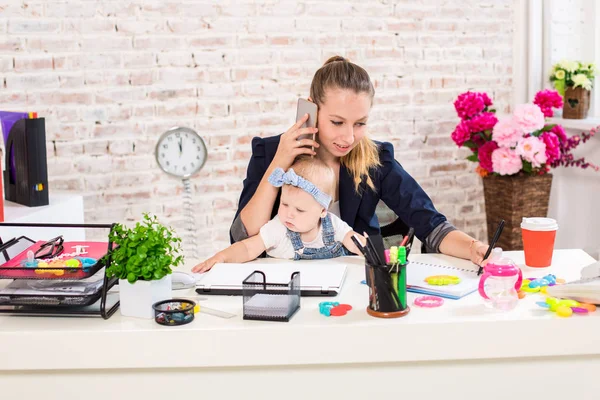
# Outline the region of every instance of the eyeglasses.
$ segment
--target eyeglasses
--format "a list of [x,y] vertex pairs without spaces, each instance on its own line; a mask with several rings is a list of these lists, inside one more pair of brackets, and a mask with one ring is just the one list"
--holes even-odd
[[42,244],[40,248],[35,252],[34,257],[37,259],[43,259],[52,258],[58,256],[64,249],[63,244],[64,240],[62,235],[45,242],[47,243]]

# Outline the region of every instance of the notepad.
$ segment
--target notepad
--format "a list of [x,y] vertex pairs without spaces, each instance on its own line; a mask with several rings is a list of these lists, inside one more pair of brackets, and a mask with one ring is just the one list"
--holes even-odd
[[249,316],[258,317],[285,317],[294,309],[298,306],[299,297],[298,296],[283,294],[267,294],[257,293],[244,304],[244,313]]
[[[467,260],[462,260],[439,254],[424,254],[419,257],[419,261],[410,261],[407,267],[407,291],[416,293],[432,295],[452,299],[459,299],[478,290],[480,277],[477,273],[479,267]],[[453,285],[447,285],[441,286],[428,284],[425,280],[428,277],[434,275],[450,275],[460,277],[460,283]]]
[[301,275],[300,284],[302,296],[336,296],[340,291],[346,275],[347,264],[334,264],[325,262],[301,260],[303,261],[275,263],[245,263],[241,264],[229,263],[218,263],[209,271],[203,274],[196,274],[196,292],[205,295],[242,295],[242,282],[253,272],[258,270],[264,272],[269,283],[280,283],[287,284],[290,280],[292,273],[298,271]]

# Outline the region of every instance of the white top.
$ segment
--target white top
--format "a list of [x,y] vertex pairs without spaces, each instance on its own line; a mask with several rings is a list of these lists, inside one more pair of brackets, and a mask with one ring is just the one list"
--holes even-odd
[[[294,249],[292,243],[287,234],[287,228],[281,222],[278,216],[276,216],[260,229],[260,235],[265,245],[268,255],[275,258],[286,259],[294,259]],[[342,242],[347,233],[353,229],[338,217],[329,213],[334,231],[334,240]],[[313,248],[320,248],[324,246],[322,235],[322,226],[320,226],[318,233],[315,239],[309,242],[303,242],[304,247]]]
[[558,225],[556,220],[551,218],[536,217],[528,218],[523,216],[521,224],[521,228],[532,231],[554,231],[558,229]]
[[339,201],[338,201],[331,203],[331,204],[328,211],[329,213],[341,218],[341,214]]
[[[417,294],[408,293],[408,302],[412,309],[406,317],[395,319],[382,319],[369,316],[366,311],[369,295],[368,287],[360,283],[365,277],[364,259],[356,256],[315,261],[326,267],[331,264],[347,264],[349,269],[341,292],[336,298],[302,297],[301,308],[288,323],[243,320],[243,296],[202,296],[199,305],[236,314],[234,318],[226,319],[200,312],[190,324],[176,327],[162,326],[152,320],[123,317],[118,310],[110,319],[84,318],[19,317],[0,315],[0,339],[3,344],[0,359],[0,371],[126,368],[202,368],[270,366],[369,363],[385,363],[490,359],[506,359],[508,365],[518,360],[539,357],[567,357],[600,354],[600,310],[588,315],[563,318],[536,305],[544,295],[529,294],[510,312],[497,312],[486,308],[481,297],[476,292],[458,301],[446,300],[441,308],[427,309],[412,306]],[[524,266],[523,252],[505,252],[523,271],[523,277],[542,277],[550,273],[569,281],[579,278],[581,268],[596,261],[582,250],[555,250],[552,266],[548,268],[532,268]],[[318,304],[323,301],[336,301],[352,305],[353,309],[346,316],[333,318],[320,315]],[[438,262],[452,259],[464,266],[463,261],[436,254],[414,254],[409,259],[424,262]],[[193,290],[174,291],[174,297],[189,297],[198,296]],[[314,261],[294,261],[263,259],[260,263],[310,263]],[[158,343],[166,345],[161,351],[144,351]],[[193,262],[183,268],[190,270]]]

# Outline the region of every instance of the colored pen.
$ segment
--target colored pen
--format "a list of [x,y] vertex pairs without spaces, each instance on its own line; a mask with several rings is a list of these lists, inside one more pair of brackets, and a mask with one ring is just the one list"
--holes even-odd
[[410,227],[408,232],[403,239],[400,244],[400,246],[406,246],[414,234],[414,228]]
[[367,242],[367,246],[366,247],[370,249],[373,254],[373,258],[380,266],[385,265],[381,255],[377,252],[376,248],[368,234],[365,232],[363,232],[363,236],[364,236]]

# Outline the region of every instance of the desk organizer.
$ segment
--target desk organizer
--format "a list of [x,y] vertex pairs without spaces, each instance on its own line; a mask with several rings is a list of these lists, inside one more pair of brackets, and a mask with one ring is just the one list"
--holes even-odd
[[[33,268],[24,262],[27,253],[37,250],[42,242],[38,242],[23,236],[2,243],[0,240],[0,279],[15,279],[5,288],[14,289],[14,293],[5,290],[0,296],[0,314],[23,315],[82,316],[100,316],[105,319],[110,318],[119,307],[118,295],[110,297],[108,292],[119,280],[114,277],[109,279],[105,273],[105,266],[110,265],[113,243],[109,240],[105,242],[64,242],[64,252],[70,252],[70,244],[91,245],[87,249],[92,251],[85,256],[86,260],[93,254],[94,263],[86,263],[82,258],[80,267],[69,267],[53,265],[45,271],[41,268]],[[0,227],[39,228],[58,228],[113,229],[114,224],[55,224],[21,223],[0,223]],[[88,282],[81,280],[87,278]]]
[[248,320],[256,320],[288,322],[291,318],[300,308],[300,299],[301,295],[300,286],[300,272],[296,272],[292,273],[289,283],[267,283],[265,274],[261,271],[255,271],[242,282],[243,306],[243,319]]
[[153,308],[155,316],[155,322],[162,325],[169,326],[175,326],[187,324],[193,321],[196,303],[190,300],[182,299],[171,299],[165,300],[153,304]]
[[[78,280],[93,277],[104,265],[100,260],[107,255],[107,242],[80,241],[64,242],[61,245],[63,250],[60,254],[63,258],[59,259],[48,258],[44,259],[37,259],[32,262],[28,259],[28,252],[32,256],[46,242],[42,241],[36,242],[26,236],[22,236],[7,242],[0,246],[0,251],[3,261],[0,265],[0,279],[33,279],[38,280],[42,279],[59,280]],[[73,251],[78,248],[86,249],[84,255]]]
[[365,263],[366,277],[366,281],[369,288],[369,303],[367,309],[367,313],[372,316],[382,318],[395,318],[402,317],[408,314],[411,308],[407,305],[406,282],[406,264],[402,265],[396,264],[395,266],[389,265],[383,265],[375,266]]

